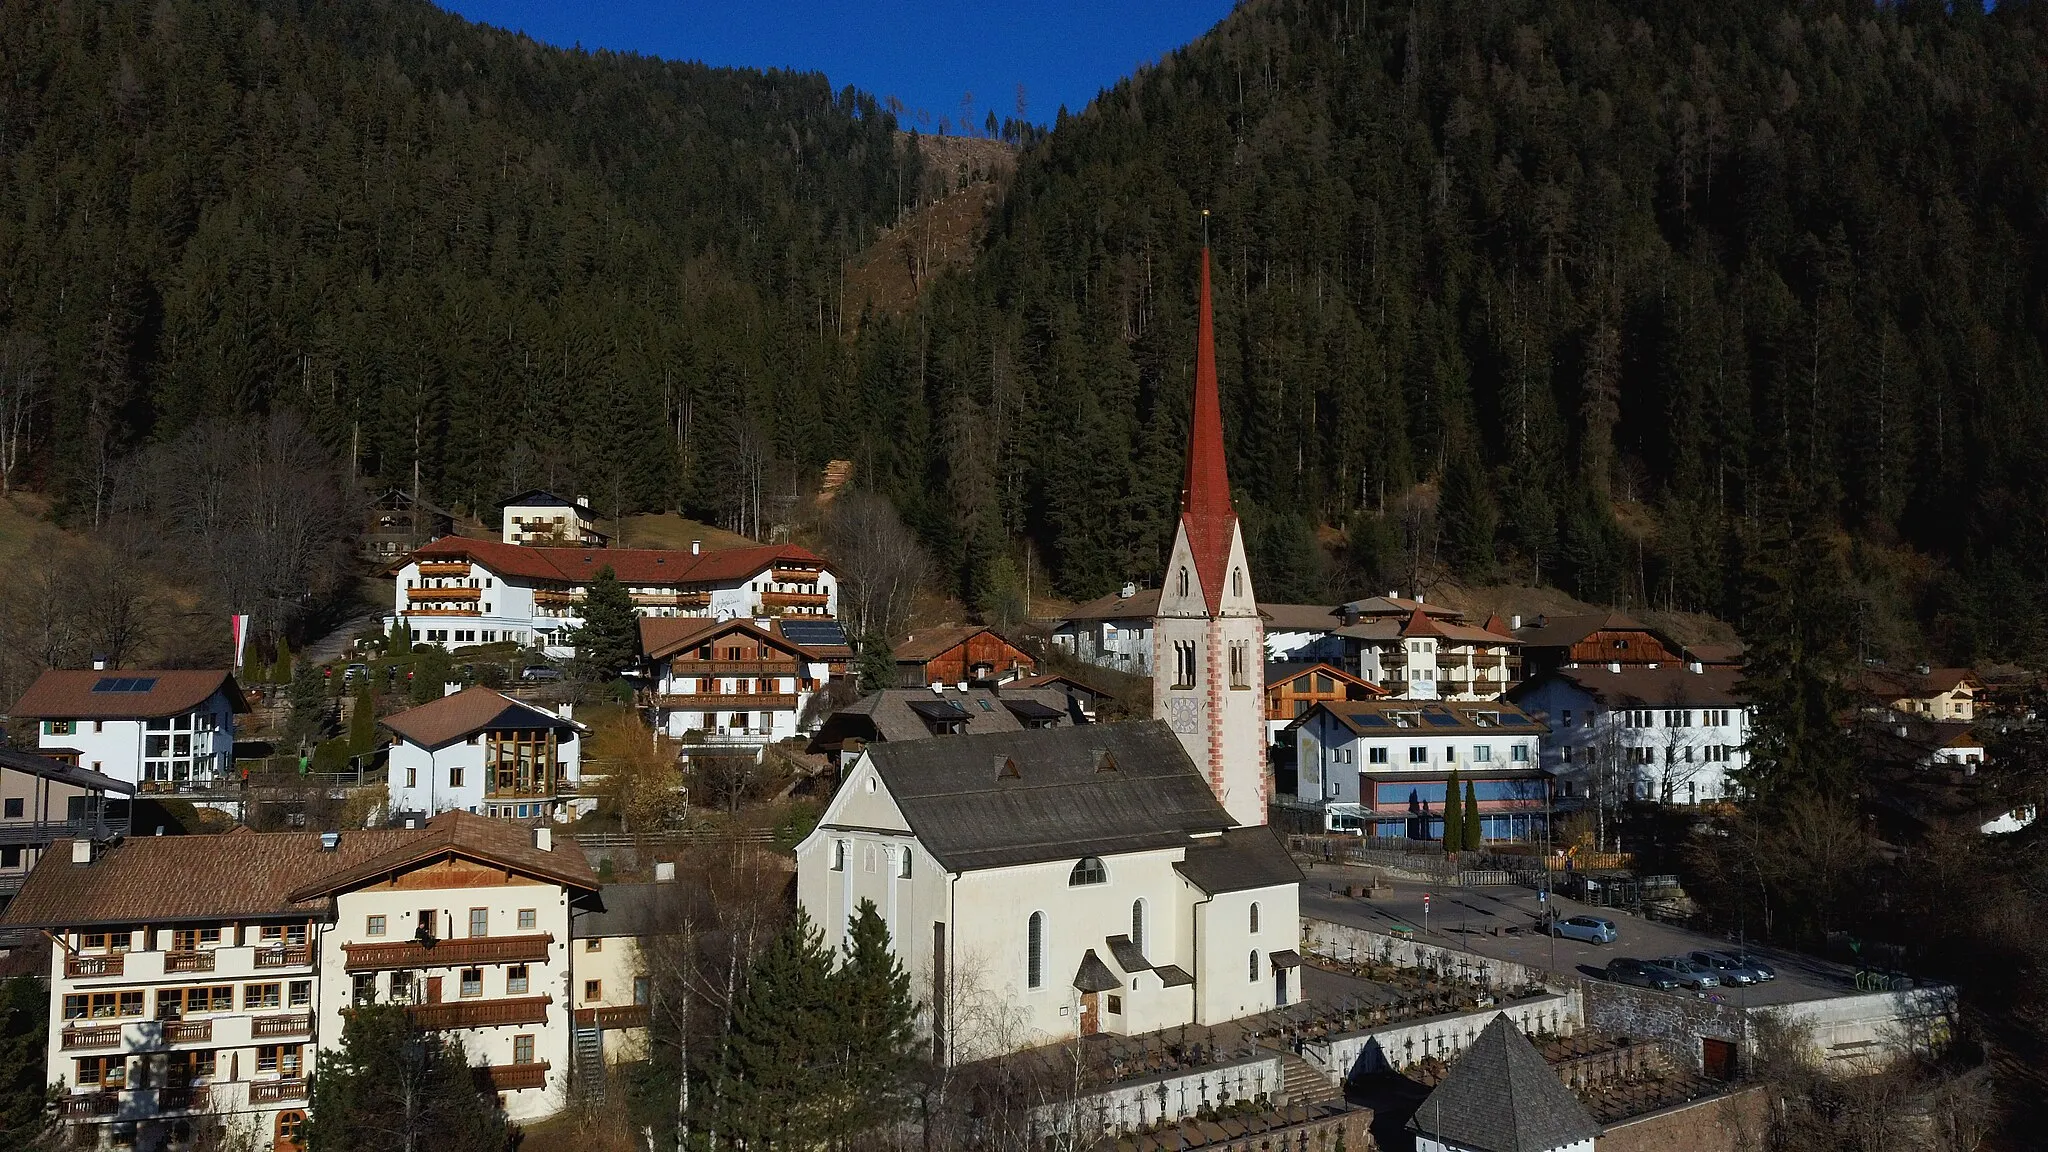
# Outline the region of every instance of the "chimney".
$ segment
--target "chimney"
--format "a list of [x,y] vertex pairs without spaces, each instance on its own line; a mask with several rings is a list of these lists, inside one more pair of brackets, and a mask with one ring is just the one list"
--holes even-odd
[[458,681],[448,681],[444,683],[444,696],[453,695],[463,690],[462,684]]
[[569,702],[564,702],[557,705],[557,714],[561,719],[573,721],[573,704]]
[[580,494],[575,497],[575,504],[580,508],[590,508],[589,496]]
[[340,831],[323,831],[320,836],[320,851],[330,853],[339,851]]
[[1703,662],[1699,661],[1693,661],[1688,664],[1689,671],[1695,674],[1703,674],[1704,668]]
[[1389,590],[1386,597],[1391,600],[1399,599],[1399,590]]
[[1619,662],[1610,662],[1607,666],[1608,672],[1618,674],[1621,670],[1621,666]]
[[92,842],[86,838],[73,839],[71,846],[71,855],[72,863],[76,865],[89,865],[92,861]]
[[108,659],[106,655],[99,653],[95,653],[92,658],[92,669],[103,671],[108,669]]
[[1126,581],[1121,587],[1119,591],[1119,599],[1127,599],[1133,597],[1137,590],[1135,582]]
[[675,862],[662,862],[656,861],[654,868],[654,879],[656,883],[669,883],[675,880]]
[[539,851],[552,852],[552,829],[545,827],[536,827],[532,830],[533,836],[533,846]]
[[1424,591],[1418,589],[1415,595],[1415,602],[1418,604],[1426,603]]
[[692,539],[690,546],[690,551],[693,556],[701,554],[701,539]]
[[1523,627],[1523,617],[1518,614],[1511,616],[1511,629],[1515,631],[1520,631]]

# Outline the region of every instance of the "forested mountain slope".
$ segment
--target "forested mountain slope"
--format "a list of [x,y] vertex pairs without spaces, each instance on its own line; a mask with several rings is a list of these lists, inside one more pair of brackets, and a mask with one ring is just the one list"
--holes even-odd
[[841,370],[833,328],[840,260],[896,216],[899,184],[917,188],[917,162],[873,100],[809,75],[721,70],[634,57],[557,50],[458,19],[420,0],[129,0],[23,0],[0,9],[0,427],[28,430],[30,451],[0,457],[12,477],[56,490],[80,515],[98,510],[112,464],[145,441],[175,437],[199,418],[294,405],[364,474],[410,485],[416,463],[429,496],[468,509],[535,482],[582,486],[606,510],[670,506],[680,492],[709,504],[755,461],[793,454],[793,421],[817,419]]
[[[1108,92],[1027,153],[974,274],[933,294],[913,325],[864,329],[863,382],[877,418],[863,457],[959,563],[972,597],[1009,532],[1033,532],[1063,589],[1080,596],[1154,573],[1171,529],[1191,366],[1192,301],[1204,208],[1218,273],[1218,328],[1233,476],[1253,515],[1263,595],[1282,600],[1407,578],[1416,546],[1468,577],[1538,574],[1585,598],[1737,614],[1748,556],[1770,552],[1764,517],[1854,539],[1845,586],[1879,650],[1877,618],[1918,619],[1957,657],[2039,655],[2048,500],[2048,363],[2044,363],[2044,14],[2041,7],[1742,0],[1713,4],[1464,0],[1254,0],[1198,42]],[[1351,587],[1330,589],[1309,535],[1318,523],[1350,526]],[[1442,497],[1433,522],[1401,497],[1421,482]]]

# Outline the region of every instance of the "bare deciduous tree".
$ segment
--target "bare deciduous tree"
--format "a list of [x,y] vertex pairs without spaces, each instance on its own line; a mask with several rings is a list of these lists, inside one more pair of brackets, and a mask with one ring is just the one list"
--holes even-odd
[[871,492],[853,491],[837,495],[824,526],[825,546],[840,576],[840,618],[851,623],[858,639],[880,635],[892,640],[906,630],[917,591],[930,574],[931,563],[924,549],[888,500]]

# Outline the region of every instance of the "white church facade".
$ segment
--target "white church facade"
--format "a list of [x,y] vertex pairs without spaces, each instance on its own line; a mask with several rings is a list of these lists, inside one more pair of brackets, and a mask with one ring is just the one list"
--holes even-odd
[[1299,998],[1298,868],[1269,828],[1235,824],[1166,724],[1138,722],[870,745],[852,763],[817,828],[797,847],[798,900],[836,950],[862,901],[873,901],[911,978],[937,1051],[951,1063],[1099,1033],[1136,1034],[1187,1024],[1212,1024],[1270,1010]]

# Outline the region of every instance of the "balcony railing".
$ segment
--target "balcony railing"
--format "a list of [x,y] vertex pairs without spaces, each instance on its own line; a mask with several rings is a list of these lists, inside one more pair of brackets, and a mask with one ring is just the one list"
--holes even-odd
[[496,1092],[544,1088],[549,1065],[546,1061],[520,1064],[486,1065],[471,1068],[479,1091]]
[[45,846],[59,838],[105,841],[115,836],[126,836],[129,832],[129,823],[126,819],[114,820],[97,820],[84,819],[75,821],[41,821],[0,824],[0,847]]
[[296,945],[292,946],[259,948],[254,955],[254,966],[259,969],[301,967],[310,965],[312,961],[312,953],[309,945]]
[[421,576],[440,577],[446,576],[467,577],[470,571],[469,561],[420,561],[417,566]]
[[124,975],[125,969],[125,953],[111,953],[102,955],[71,955],[66,958],[65,971],[68,978],[92,978]]
[[112,1115],[117,1111],[119,1100],[118,1093],[114,1091],[98,1091],[60,1096],[58,1107],[60,1116],[65,1119],[95,1118]]
[[820,574],[818,570],[775,567],[770,569],[770,580],[775,583],[787,583],[814,584]]
[[307,1082],[302,1076],[275,1080],[251,1082],[249,1086],[249,1099],[251,1104],[265,1104],[307,1100]]
[[691,609],[708,608],[710,603],[710,594],[706,592],[674,591],[630,592],[630,599],[636,606],[651,607],[671,607]]
[[535,604],[558,605],[571,605],[583,603],[583,594],[559,589],[537,589],[532,593]]
[[691,694],[662,694],[655,697],[658,706],[670,709],[709,711],[772,711],[795,710],[798,698],[795,694],[741,695],[736,694],[695,693]]
[[753,677],[793,677],[799,675],[798,663],[793,660],[706,660],[677,658],[671,663],[671,677],[692,678],[737,676]]
[[488,1027],[545,1023],[551,996],[543,995],[506,999],[412,1005],[407,1011],[415,1024],[422,1028],[443,1029]]
[[820,592],[782,592],[766,591],[759,594],[764,608],[791,607],[825,607],[829,603],[827,594]]
[[255,1038],[265,1038],[286,1037],[310,1034],[312,1023],[310,1014],[287,1015],[258,1017],[251,1020],[251,1035]]
[[62,1031],[61,1047],[66,1050],[79,1050],[119,1046],[122,1040],[123,1029],[120,1024],[88,1027],[70,1027]]
[[437,941],[432,947],[413,941],[345,944],[345,970],[353,972],[386,969],[412,969],[479,964],[545,962],[553,939],[550,933],[512,936],[459,938]]
[[216,954],[211,951],[189,950],[165,951],[164,958],[164,971],[168,973],[191,972],[208,972],[216,969]]
[[211,1042],[213,1030],[213,1021],[209,1019],[192,1021],[168,1021],[164,1023],[163,1030],[164,1040],[169,1043],[190,1043]]
[[578,1009],[575,1013],[575,1024],[586,1027],[594,1026],[604,1030],[644,1027],[649,1024],[649,1008],[645,1004]]
[[474,608],[445,608],[439,607],[425,608],[417,607],[407,609],[401,614],[407,616],[434,617],[474,617],[482,615],[481,610]]
[[407,589],[408,600],[413,602],[454,600],[473,601],[479,600],[483,589],[458,586],[449,587],[416,587]]

